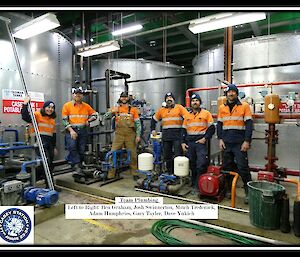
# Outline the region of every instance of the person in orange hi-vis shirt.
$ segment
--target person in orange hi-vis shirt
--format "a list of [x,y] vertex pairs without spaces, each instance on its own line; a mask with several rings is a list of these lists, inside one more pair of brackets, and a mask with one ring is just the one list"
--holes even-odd
[[[38,111],[34,112],[34,114],[43,146],[46,156],[53,183],[54,182],[53,175],[53,160],[55,155],[57,155],[56,142],[56,125],[55,121],[56,115],[54,101],[49,100],[43,103],[43,107]],[[35,139],[35,133],[31,118],[28,109],[28,104],[30,100],[30,96],[25,96],[24,102],[21,109],[21,115],[23,120],[29,123],[29,129],[30,137]],[[37,169],[37,180],[41,179],[45,179],[45,173],[43,167],[39,166]],[[41,156],[38,148],[36,151],[38,156]],[[45,180],[47,188],[49,188],[48,182],[49,181]],[[55,186],[56,192],[61,190]]]
[[219,148],[224,151],[223,158],[223,169],[231,171],[236,168],[244,183],[245,196],[244,203],[248,205],[248,187],[247,182],[251,181],[251,175],[248,162],[247,152],[250,147],[252,137],[253,125],[252,115],[250,107],[247,102],[241,102],[238,97],[239,92],[237,86],[233,84],[229,84],[225,90],[227,101],[219,107],[218,113],[217,134],[219,141]]
[[191,171],[192,171],[192,179],[193,193],[198,193],[198,179],[201,174],[205,173],[208,165],[207,146],[207,141],[210,140],[215,132],[215,127],[214,123],[213,118],[210,112],[202,108],[201,107],[201,99],[199,94],[195,93],[191,96],[191,105],[192,109],[190,113],[185,116],[183,124],[182,145],[183,152],[186,152],[189,159]]
[[81,166],[84,156],[85,148],[87,143],[88,137],[88,128],[91,122],[98,118],[98,113],[87,103],[83,102],[83,97],[84,93],[83,88],[79,87],[77,88],[72,88],[72,93],[73,100],[68,102],[64,104],[62,110],[62,114],[63,124],[65,128],[66,134],[65,133],[67,148],[69,153],[66,159],[71,164],[74,174],[83,175],[81,168]]
[[151,122],[151,132],[154,137],[158,134],[155,129],[157,121],[162,121],[162,133],[163,155],[163,160],[165,164],[166,171],[169,175],[174,173],[174,168],[173,159],[178,156],[182,155],[181,140],[183,118],[188,112],[183,106],[179,104],[175,104],[175,96],[170,92],[166,94],[164,99],[165,101],[165,106],[158,109],[156,113],[153,116]]
[[[119,106],[111,108],[104,116],[106,118],[110,118],[115,115],[115,135],[112,146],[111,150],[113,151],[121,149],[125,146],[125,148],[131,152],[131,157],[130,170],[134,180],[140,179],[137,172],[137,145],[141,139],[141,125],[137,108],[130,105],[129,101],[129,97],[127,92],[122,92],[118,101]],[[108,179],[116,177],[115,170],[110,170],[108,174]]]

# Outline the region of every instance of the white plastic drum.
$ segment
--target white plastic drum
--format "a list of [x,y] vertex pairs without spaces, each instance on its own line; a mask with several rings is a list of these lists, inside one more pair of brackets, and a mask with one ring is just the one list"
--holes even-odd
[[153,155],[149,153],[143,153],[138,155],[138,170],[147,171],[152,171],[153,169]]
[[179,156],[174,158],[174,175],[181,177],[184,177],[189,175],[189,159],[186,157],[183,156]]

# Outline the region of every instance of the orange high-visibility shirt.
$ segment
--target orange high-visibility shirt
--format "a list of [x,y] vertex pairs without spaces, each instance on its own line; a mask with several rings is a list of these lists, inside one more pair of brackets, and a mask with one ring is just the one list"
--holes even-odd
[[84,102],[78,103],[74,101],[69,101],[63,105],[62,112],[62,119],[67,120],[72,127],[78,127],[85,126],[88,119],[92,114],[96,113],[96,111],[88,104]]
[[[41,135],[54,136],[52,135],[56,132],[56,128],[55,119],[48,116],[42,116],[42,114],[38,111],[34,113],[37,124],[39,132]],[[31,122],[29,125],[29,130],[30,136],[34,136],[35,134],[34,128]]]
[[185,116],[184,120],[183,125],[182,127],[186,129],[187,133],[187,135],[204,135],[206,132],[209,126],[213,125],[214,121],[212,116],[210,112],[204,109],[201,109],[201,111],[195,114],[193,113],[189,113]]
[[170,108],[162,107],[153,115],[153,119],[158,122],[159,121],[161,120],[162,122],[162,127],[163,129],[176,128],[182,128],[183,120],[183,118],[188,112],[183,106],[179,104],[175,104],[174,108]]
[[245,121],[251,119],[252,119],[252,115],[249,104],[246,102],[241,102],[241,104],[238,104],[234,106],[231,112],[229,106],[227,105],[222,104],[219,108],[218,115],[218,121],[223,122],[223,130],[235,129],[238,130],[245,130]]

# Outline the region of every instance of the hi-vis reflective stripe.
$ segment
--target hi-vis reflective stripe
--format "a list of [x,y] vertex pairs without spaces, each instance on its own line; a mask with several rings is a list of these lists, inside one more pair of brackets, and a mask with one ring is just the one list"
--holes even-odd
[[54,128],[54,126],[50,124],[42,123],[38,123],[38,126],[52,128]]
[[160,121],[154,116],[156,115],[153,115],[153,119],[157,122]]
[[205,131],[198,132],[200,131],[191,132],[187,131],[187,134],[190,135],[203,135],[207,132]]
[[63,116],[62,119],[68,119],[68,116]]
[[181,117],[171,117],[167,118],[162,118],[162,121],[166,121],[175,120],[183,120],[183,118]]
[[173,128],[182,128],[182,125],[166,125],[161,127],[164,129]]
[[200,126],[202,126],[207,127],[208,123],[204,122],[195,122],[187,124],[187,127]]
[[71,126],[74,127],[84,127],[87,125],[84,123],[72,123]]
[[[39,131],[40,135],[54,136],[53,135],[53,133],[49,132]],[[31,135],[30,136],[32,137],[36,134],[34,132],[29,134]]]
[[248,120],[252,120],[252,116],[244,116],[244,121]]
[[218,121],[222,121],[220,122],[231,120],[239,120],[244,121],[244,117],[238,116],[227,116],[229,117],[219,118],[218,117]]
[[134,115],[130,113],[129,114],[127,113],[120,113],[117,115],[122,116],[128,116],[132,117]]
[[88,115],[69,115],[69,118],[88,118]]
[[238,130],[245,130],[245,126],[234,126],[232,125],[228,126],[224,126],[223,124],[223,130],[235,129]]

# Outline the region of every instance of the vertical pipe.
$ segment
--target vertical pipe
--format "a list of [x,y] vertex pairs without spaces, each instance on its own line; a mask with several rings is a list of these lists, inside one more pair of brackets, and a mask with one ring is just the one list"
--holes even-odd
[[106,86],[106,107],[109,108],[110,108],[110,71],[108,68],[105,72]]
[[228,83],[232,83],[232,71],[233,53],[233,28],[231,27],[227,27],[224,32],[224,80],[230,82]]

